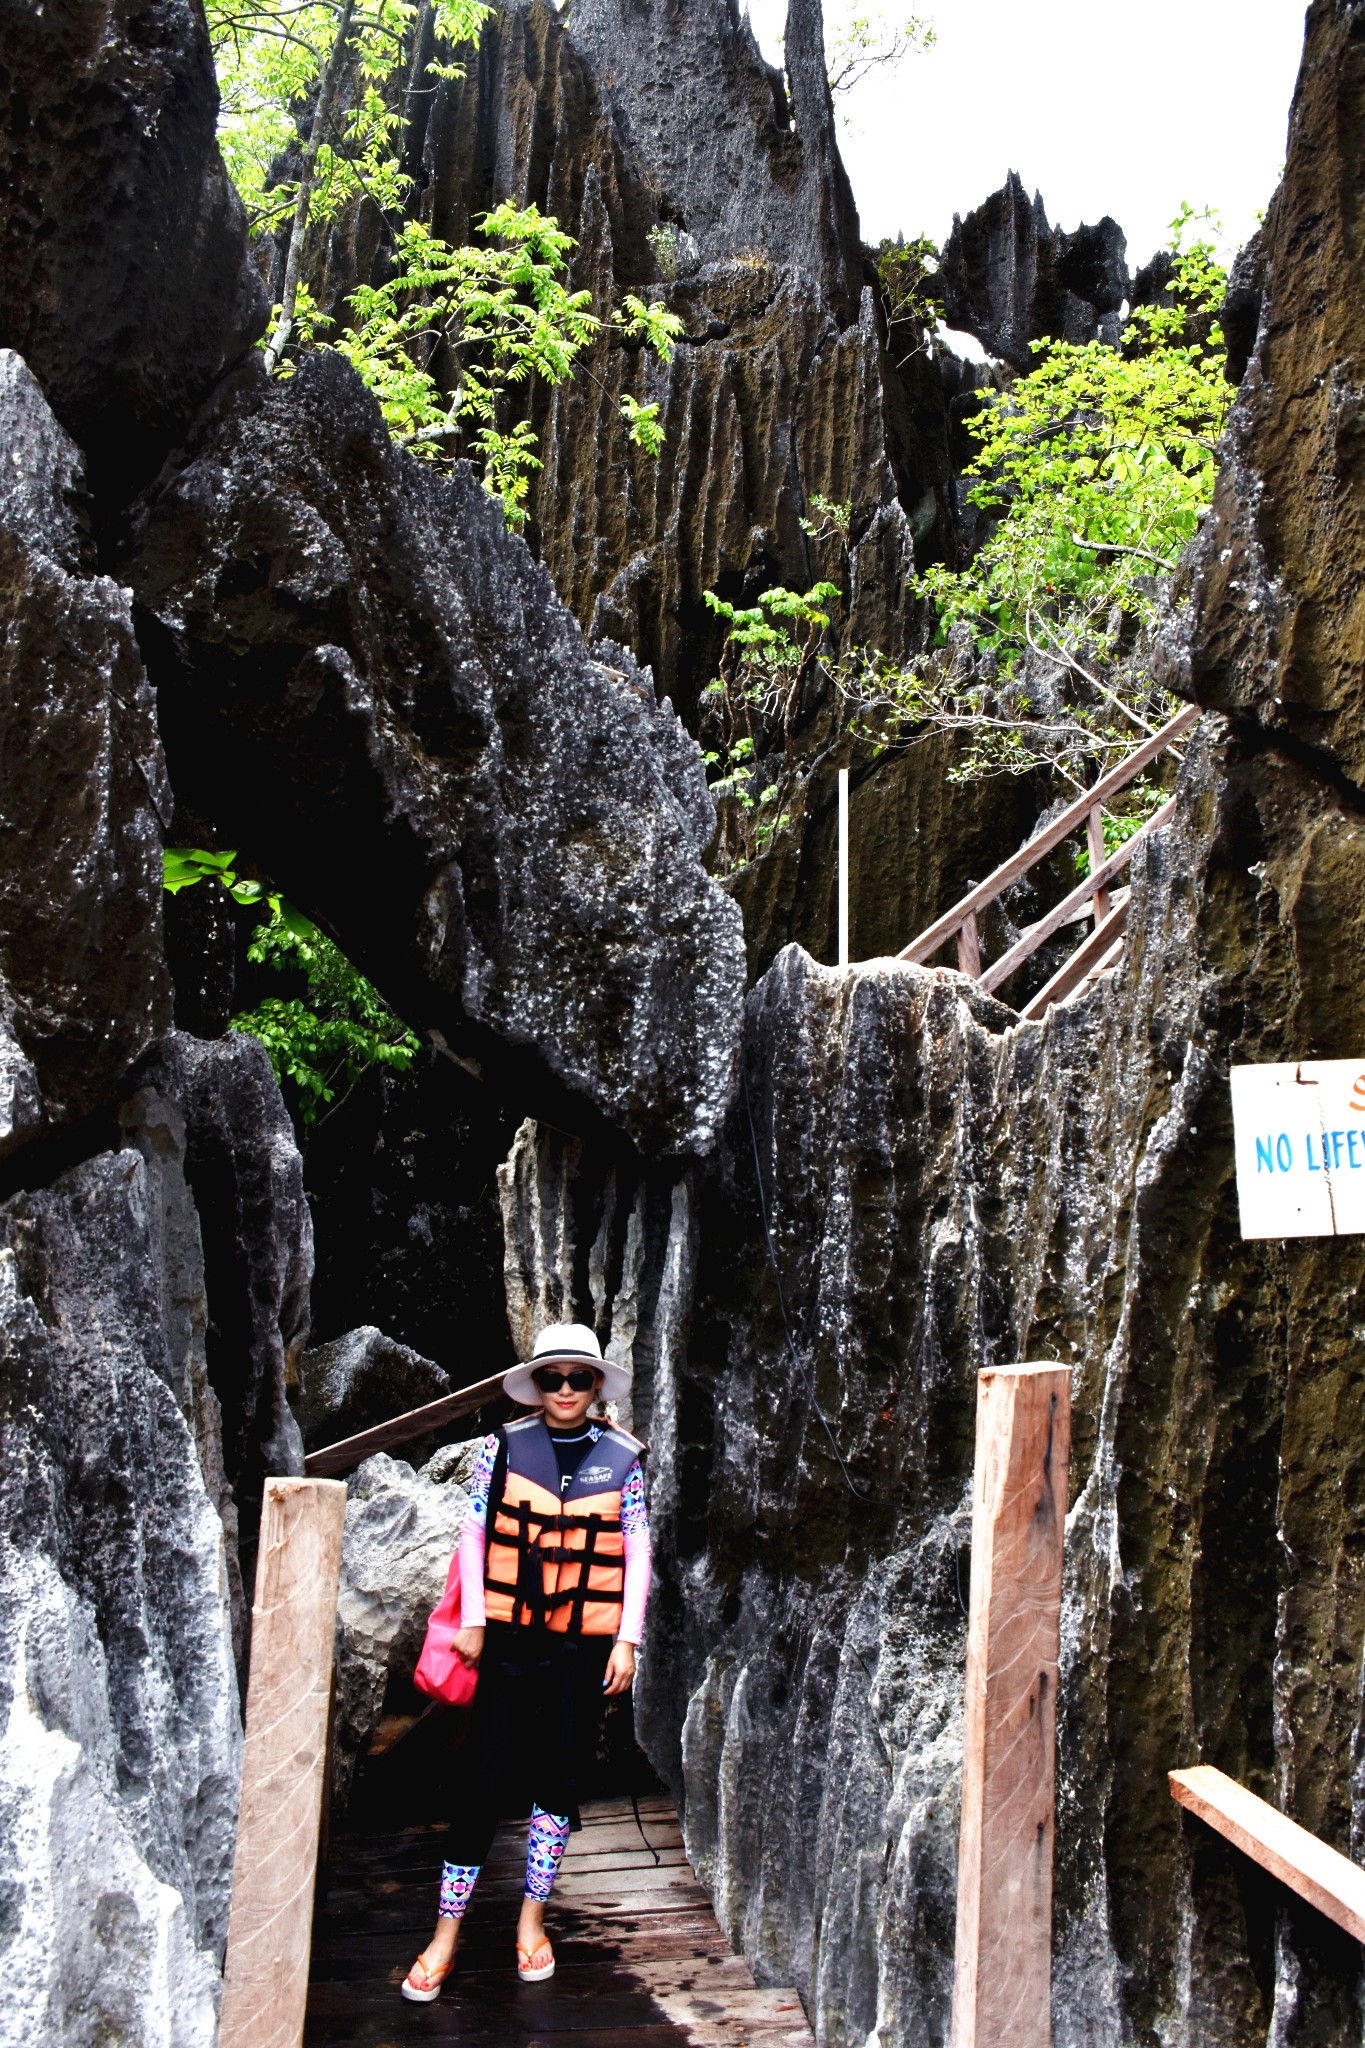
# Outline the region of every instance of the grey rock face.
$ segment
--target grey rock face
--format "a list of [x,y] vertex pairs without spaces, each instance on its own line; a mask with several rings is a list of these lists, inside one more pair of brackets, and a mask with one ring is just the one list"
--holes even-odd
[[846,314],[856,308],[862,280],[857,215],[837,147],[824,58],[821,0],[794,0],[789,9],[784,54],[793,92],[789,103],[783,76],[763,61],[748,22],[733,0],[695,0],[680,9],[656,1],[584,0],[572,13],[570,35],[590,60],[629,144],[663,190],[663,211],[694,243],[703,263],[768,250],[821,284]]
[[[604,341],[581,374],[531,400],[546,466],[530,478],[528,533],[582,627],[629,645],[691,727],[720,642],[703,591],[806,586],[823,574],[844,577],[844,563],[801,529],[815,494],[851,503],[856,638],[900,654],[912,629],[912,541],[923,563],[951,546],[944,399],[935,367],[924,352],[885,347],[830,124],[815,12],[802,6],[788,32],[787,56],[800,81],[793,132],[783,84],[760,61],[741,15],[722,0],[679,8],[602,6],[565,15],[544,0],[513,0],[492,18],[466,79],[444,83],[415,124],[422,215],[451,242],[475,239],[480,213],[503,198],[540,205],[576,237],[571,280],[601,308],[631,292],[664,298],[684,321],[685,339],[666,368],[644,351]],[[373,261],[373,242],[357,230],[331,239],[315,285],[321,302],[347,292]],[[618,410],[622,395],[659,404],[667,438],[657,459],[630,444]],[[677,220],[683,201],[664,192],[666,161],[711,224],[706,250]]]
[[[1361,251],[1347,232],[1362,176],[1341,112],[1365,95],[1360,8],[1312,7],[1285,182],[1266,229],[1267,297],[1216,500],[1188,563],[1188,610],[1171,618],[1160,653],[1168,674],[1212,705],[1183,765],[1177,820],[1137,858],[1127,951],[1113,976],[1029,1026],[952,975],[874,965],[839,976],[788,950],[750,997],[744,1097],[699,1197],[702,1257],[678,1412],[676,1471],[708,1476],[700,1504],[675,1482],[657,1502],[661,1524],[678,1530],[661,1586],[677,1679],[646,1699],[646,1740],[687,1796],[688,1827],[733,1927],[774,1975],[794,1975],[828,2043],[941,2041],[946,2035],[959,1620],[952,1585],[979,1367],[1031,1356],[1074,1360],[1073,1487],[1063,1628],[1054,1992],[1058,2044],[1339,2042],[1359,2037],[1357,1948],[1172,1806],[1163,1777],[1175,1757],[1215,1763],[1357,1859],[1365,1610],[1351,1570],[1359,1485],[1353,1416],[1363,1393],[1356,1306],[1365,1269],[1362,1239],[1242,1241],[1237,1220],[1227,1068],[1234,1062],[1359,1055],[1365,844],[1358,791],[1362,736],[1352,609],[1365,540],[1344,395],[1363,347]],[[768,1266],[745,1101],[751,1108],[782,1295]]]
[[450,1378],[439,1366],[369,1324],[301,1354],[299,1392],[293,1404],[307,1450],[348,1436],[437,1398],[450,1391]]
[[[390,1674],[410,1679],[421,1651],[428,1614],[440,1599],[469,1502],[462,1486],[453,1478],[435,1480],[405,1463],[380,1454],[365,1461],[349,1478],[340,1590],[333,1763],[334,1800],[338,1811],[344,1805],[358,1757],[364,1752],[379,1721]],[[460,1463],[453,1445],[441,1454],[446,1465]]]
[[100,487],[125,500],[157,466],[224,367],[260,333],[267,309],[261,284],[247,258],[244,212],[223,168],[214,136],[217,96],[203,10],[189,0],[75,0],[71,5],[8,8],[0,60],[0,93],[10,111],[0,145],[0,269],[6,281],[0,341],[30,361],[57,416],[83,448]]
[[505,1244],[504,1275],[507,1314],[516,1358],[529,1358],[538,1330],[552,1322],[577,1321],[595,1329],[605,1357],[633,1373],[631,1394],[618,1405],[618,1420],[642,1437],[670,1410],[669,1397],[659,1400],[660,1380],[667,1386],[686,1322],[696,1250],[688,1178],[642,1167],[623,1152],[615,1159],[530,1120],[523,1124],[498,1176]]
[[33,376],[16,354],[0,350],[0,664],[0,1018],[7,1046],[0,1069],[0,1157],[47,1129],[84,1119],[115,1095],[134,1059],[169,1020],[169,987],[160,946],[161,834],[170,803],[152,699],[134,636],[128,592],[92,569],[81,456],[54,419]]
[[1011,172],[1004,186],[963,219],[955,216],[952,232],[943,250],[939,279],[945,292],[945,315],[948,326],[974,334],[989,352],[1024,370],[1032,365],[1031,341],[1048,336],[1081,342],[1100,334],[1115,338],[1121,305],[1130,292],[1124,233],[1111,217],[1069,232],[1050,227],[1040,194],[1030,204],[1017,173]]
[[308,1334],[313,1232],[293,1130],[264,1050],[256,1040],[240,1033],[209,1043],[172,1031],[160,1041],[139,1068],[138,1081],[176,1109],[186,1134],[186,1173],[200,1219],[207,1290],[207,1320],[203,1338],[206,1372],[221,1413],[222,1461],[236,1501],[243,1580],[249,1589],[254,1577],[255,1538],[265,1477],[302,1473],[303,1446],[288,1398]]
[[146,1162],[132,1149],[91,1159],[44,1192],[15,1196],[0,1214],[0,1737],[4,1756],[0,1824],[6,1939],[0,1955],[0,2039],[10,2048],[34,2042],[164,2041],[176,2048],[211,2048],[230,1880],[240,1746],[223,1528],[207,1490],[185,1412],[185,1376],[166,1305],[182,1285],[162,1231],[163,1201]]
[[[157,627],[159,709],[178,791],[333,929],[406,1019],[526,1098],[538,1092],[571,1119],[607,1119],[649,1152],[704,1151],[713,1143],[732,1085],[743,962],[738,913],[700,867],[701,758],[693,756],[693,801],[677,803],[678,743],[660,769],[652,737],[661,713],[644,674],[611,674],[593,662],[550,584],[464,469],[444,480],[391,448],[373,400],[339,357],[320,355],[284,385],[241,379],[204,424],[184,467],[144,506],[129,572]],[[344,870],[331,855],[340,832],[349,847]]]
[[503,1242],[495,1172],[509,1150],[519,1120],[495,1094],[442,1052],[427,1047],[404,1074],[370,1071],[309,1135],[305,1171],[316,1227],[317,1263],[311,1295],[314,1333],[325,1338],[370,1321],[441,1367],[455,1386],[471,1383],[513,1363],[502,1297]]

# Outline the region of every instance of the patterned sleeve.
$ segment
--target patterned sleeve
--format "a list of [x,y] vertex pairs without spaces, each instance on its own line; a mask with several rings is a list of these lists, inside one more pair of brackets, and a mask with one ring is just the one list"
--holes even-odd
[[631,1466],[622,1487],[622,1500],[621,1521],[623,1534],[627,1536],[648,1535],[649,1527],[642,1468],[638,1459]]
[[486,1523],[491,1482],[500,1443],[497,1434],[493,1433],[485,1438],[479,1450],[472,1477],[466,1489],[470,1503],[470,1518],[482,1526]]

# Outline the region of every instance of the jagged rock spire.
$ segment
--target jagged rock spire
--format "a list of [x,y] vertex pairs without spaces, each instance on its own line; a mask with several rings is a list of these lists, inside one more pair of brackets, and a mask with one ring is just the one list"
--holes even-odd
[[790,0],[785,43],[787,78],[766,63],[735,0],[688,0],[681,6],[650,0],[576,0],[569,32],[601,78],[605,96],[641,157],[661,183],[664,207],[694,239],[704,262],[760,249],[811,274],[849,318],[856,312],[861,275],[857,213],[839,154],[825,68],[821,0]]

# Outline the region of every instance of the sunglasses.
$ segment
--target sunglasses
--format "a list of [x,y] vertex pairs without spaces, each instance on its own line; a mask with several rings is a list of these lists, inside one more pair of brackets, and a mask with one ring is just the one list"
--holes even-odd
[[533,1382],[543,1392],[556,1393],[566,1386],[577,1394],[594,1388],[599,1375],[591,1369],[583,1368],[562,1372],[543,1366],[532,1373]]

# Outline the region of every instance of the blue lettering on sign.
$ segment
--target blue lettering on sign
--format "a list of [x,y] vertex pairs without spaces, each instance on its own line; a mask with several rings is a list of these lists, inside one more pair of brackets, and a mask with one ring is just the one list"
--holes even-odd
[[[1304,1133],[1305,1161],[1309,1173],[1340,1171],[1343,1161],[1343,1151],[1350,1170],[1365,1170],[1365,1133],[1352,1130],[1316,1134]],[[1256,1173],[1280,1171],[1289,1174],[1293,1169],[1294,1163],[1291,1139],[1285,1132],[1255,1138]]]

